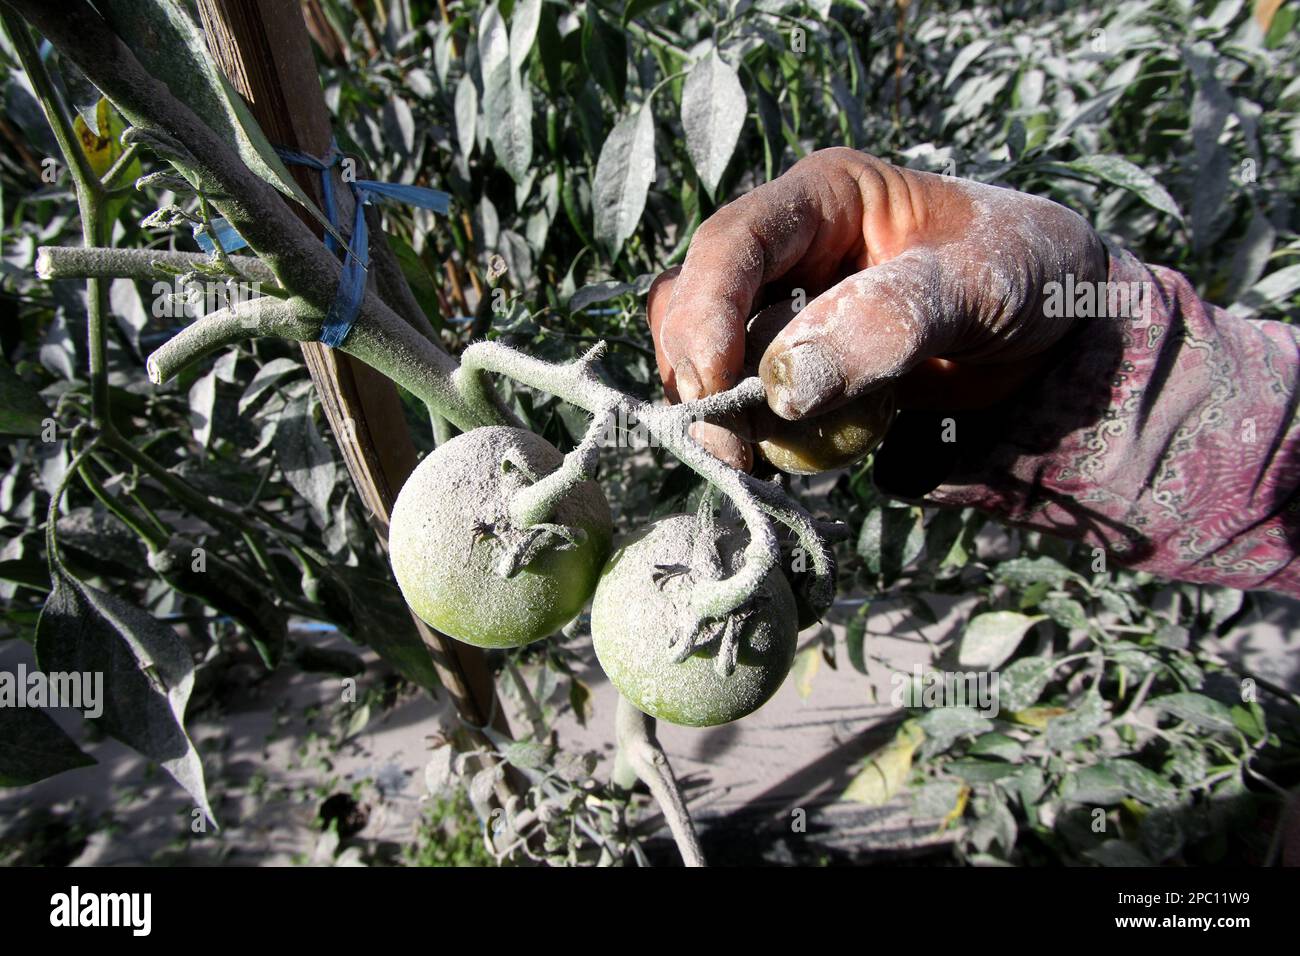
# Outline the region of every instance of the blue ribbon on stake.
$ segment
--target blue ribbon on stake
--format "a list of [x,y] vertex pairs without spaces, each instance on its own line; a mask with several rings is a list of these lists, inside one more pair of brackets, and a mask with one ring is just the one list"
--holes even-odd
[[[345,250],[345,261],[336,295],[329,308],[319,341],[329,346],[338,348],[345,340],[356,320],[365,288],[365,275],[369,260],[368,232],[363,208],[373,196],[420,207],[444,215],[449,211],[450,197],[448,193],[428,188],[363,179],[349,182],[355,201],[355,213],[350,247]],[[323,202],[328,220],[335,230],[339,230],[338,213],[330,170],[343,158],[336,142],[332,140],[328,157],[324,161],[310,154],[277,147],[277,152],[285,162],[309,167],[321,173]],[[337,252],[338,244],[332,235],[325,236],[326,248]]]
[[[355,214],[350,245],[345,250],[345,261],[334,300],[329,309],[318,341],[331,347],[340,347],[355,323],[364,294],[369,257],[368,231],[364,211],[372,196],[420,207],[444,215],[449,211],[450,194],[429,188],[362,179],[349,182],[355,201]],[[335,141],[331,141],[329,156],[324,161],[304,152],[277,147],[276,151],[285,163],[307,166],[321,173],[323,206],[328,220],[335,231],[339,231],[338,210],[330,171],[343,157]],[[230,252],[248,244],[223,217],[212,220],[212,229],[224,251]],[[215,247],[206,227],[195,230],[195,239],[207,253],[215,252]],[[340,247],[333,234],[327,233],[324,242],[329,251],[337,253]]]

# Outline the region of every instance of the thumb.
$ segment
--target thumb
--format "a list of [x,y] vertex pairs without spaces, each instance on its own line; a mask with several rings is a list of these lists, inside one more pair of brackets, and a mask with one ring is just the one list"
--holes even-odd
[[765,351],[759,367],[770,407],[784,419],[795,420],[826,411],[899,377],[930,356],[950,349],[959,332],[958,302],[950,302],[943,294],[944,283],[937,254],[930,248],[917,248],[847,278],[813,300],[788,324]]

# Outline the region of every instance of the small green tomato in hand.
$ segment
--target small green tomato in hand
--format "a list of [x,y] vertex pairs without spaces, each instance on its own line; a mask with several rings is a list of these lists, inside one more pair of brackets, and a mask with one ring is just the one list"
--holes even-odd
[[[651,716],[684,726],[712,726],[734,721],[757,710],[776,692],[792,666],[797,639],[795,598],[779,567],[772,567],[749,604],[733,621],[740,633],[735,667],[725,677],[715,665],[721,639],[710,642],[679,662],[670,640],[680,627],[699,577],[690,567],[699,525],[694,517],[680,515],[662,519],[630,538],[611,558],[602,575],[593,601],[591,627],[594,647],[601,666],[613,684],[630,703]],[[718,540],[718,552],[728,575],[742,563],[744,545],[743,536],[728,533]]]
[[545,440],[523,429],[493,426],[474,429],[440,446],[419,464],[402,488],[392,513],[389,542],[391,565],[406,601],[427,624],[456,639],[479,647],[499,648],[522,646],[553,634],[581,611],[594,590],[612,542],[612,521],[607,501],[596,482],[583,481],[568,490],[544,522],[521,527],[509,515],[512,496],[561,466],[564,456]]

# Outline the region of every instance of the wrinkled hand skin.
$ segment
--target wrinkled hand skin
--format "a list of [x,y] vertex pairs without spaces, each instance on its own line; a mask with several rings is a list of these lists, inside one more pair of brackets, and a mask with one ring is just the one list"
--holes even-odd
[[[771,412],[791,421],[814,416],[890,383],[897,385],[900,407],[951,410],[986,407],[1009,395],[1041,366],[1044,353],[1068,331],[1074,319],[1044,316],[1045,285],[1073,274],[1075,283],[1105,280],[1108,258],[1100,239],[1081,217],[1057,203],[1016,191],[901,168],[848,148],[831,148],[811,154],[780,177],[723,207],[698,228],[682,266],[659,275],[649,291],[647,311],[661,377],[670,401],[688,401],[732,387],[755,364],[764,383]],[[764,308],[788,310],[799,289],[807,302],[759,357],[745,355],[745,324]],[[752,465],[750,446],[733,432],[714,425],[696,424],[692,431],[715,455],[742,469]],[[736,430],[762,433],[761,420]]]

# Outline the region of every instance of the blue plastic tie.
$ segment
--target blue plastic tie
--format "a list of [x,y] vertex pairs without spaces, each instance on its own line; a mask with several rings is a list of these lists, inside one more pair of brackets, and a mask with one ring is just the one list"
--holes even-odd
[[[445,215],[450,207],[450,195],[442,191],[421,187],[361,179],[349,182],[355,201],[355,214],[351,238],[335,297],[328,311],[319,339],[324,344],[336,348],[342,345],[355,324],[364,295],[369,256],[369,243],[364,208],[373,196],[427,209]],[[332,141],[327,159],[323,160],[304,152],[277,147],[277,152],[284,162],[308,167],[321,173],[323,209],[333,229],[339,231],[338,212],[330,170],[343,158],[336,142]],[[325,246],[332,252],[339,251],[339,245],[332,234],[326,233]],[[228,249],[225,236],[221,235],[223,247]]]

